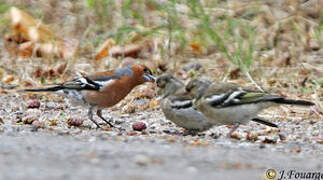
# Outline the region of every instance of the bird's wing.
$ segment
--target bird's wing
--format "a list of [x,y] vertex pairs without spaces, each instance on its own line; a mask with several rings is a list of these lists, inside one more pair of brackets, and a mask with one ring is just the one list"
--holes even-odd
[[171,96],[167,98],[170,100],[170,104],[171,108],[178,109],[188,108],[192,107],[193,103],[192,105],[192,99],[188,96],[183,95],[179,96]]
[[203,99],[205,99],[210,105],[215,107],[224,105],[223,104],[223,103],[227,103],[231,101],[233,99],[239,96],[244,92],[237,84],[229,83],[224,83],[218,82],[220,83],[212,83],[207,89],[203,95]]
[[80,90],[98,90],[102,87],[100,85],[88,77],[86,76],[84,76],[82,77],[68,81],[59,85],[60,89]]
[[51,91],[70,90],[78,90],[76,91],[83,90],[93,90],[100,91],[102,87],[103,87],[111,83],[115,82],[115,80],[119,79],[122,77],[122,73],[116,73],[112,71],[107,71],[105,72],[101,72],[93,74],[88,76],[84,76],[59,84],[49,87],[42,88],[28,89],[21,90],[24,91],[36,92],[45,91]]
[[130,66],[128,66],[118,69],[113,70],[115,71],[108,71],[96,73],[89,76],[87,77],[91,80],[96,84],[97,84],[101,87],[100,88],[108,85],[115,82],[117,80],[127,76],[129,77],[133,76],[133,72]]
[[277,95],[273,95],[251,89],[243,88],[237,85],[238,84],[228,83],[216,83],[218,84],[213,84],[209,87],[204,96],[204,98],[211,106],[216,107],[227,107],[236,105],[247,104],[263,102],[268,101],[277,101],[278,99],[282,99],[283,97]]
[[107,85],[108,84],[112,83],[116,80],[121,78],[123,74],[119,73],[118,74],[112,71],[106,71],[104,72],[99,72],[88,76],[84,76],[76,79],[71,80],[61,84],[62,87],[66,89],[83,90],[100,90],[102,87]]

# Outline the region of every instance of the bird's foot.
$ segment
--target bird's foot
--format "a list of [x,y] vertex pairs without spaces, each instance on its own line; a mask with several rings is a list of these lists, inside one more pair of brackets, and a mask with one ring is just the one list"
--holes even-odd
[[234,124],[231,128],[231,129],[227,135],[226,136],[227,138],[231,138],[234,131],[235,133],[236,129],[240,126],[240,123],[238,123]]
[[116,127],[111,123],[108,121],[103,122],[98,124],[105,126],[108,126],[112,128]]

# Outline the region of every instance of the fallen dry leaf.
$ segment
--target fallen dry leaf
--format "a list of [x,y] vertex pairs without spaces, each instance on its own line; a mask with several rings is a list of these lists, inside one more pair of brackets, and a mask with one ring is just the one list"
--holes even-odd
[[3,82],[8,83],[12,82],[12,80],[13,82],[15,78],[13,77],[15,76],[10,75],[8,76],[7,76],[3,78]]
[[24,57],[33,57],[31,56],[39,57],[43,57],[50,58],[48,57],[61,58],[71,58],[76,56],[79,48],[79,43],[76,39],[65,40],[55,35],[55,33],[47,26],[43,24],[38,20],[34,19],[31,15],[13,6],[10,10],[10,15],[12,24],[12,28],[15,32],[6,36],[5,38],[6,44],[5,46],[11,55],[18,55]]
[[45,124],[42,120],[42,122],[38,120],[34,120],[32,123],[32,125],[36,128],[44,128],[45,126]]
[[53,41],[57,40],[57,38],[53,32],[45,25],[33,18],[32,16],[25,12],[13,6],[10,10],[10,16],[13,30],[23,35],[23,37],[30,41],[46,43],[45,42]]
[[19,44],[29,41],[27,39],[23,37],[20,33],[11,33],[13,34],[9,34],[5,35],[4,40],[7,42],[13,42]]
[[201,54],[202,52],[202,48],[201,44],[197,43],[199,42],[194,41],[192,42],[190,42],[189,45],[193,51],[194,53]]
[[49,126],[56,126],[58,121],[59,120],[55,118],[55,119],[50,120],[49,122]]
[[229,75],[230,77],[230,79],[238,79],[240,75],[240,68],[235,68],[237,69],[232,70]]
[[[24,43],[23,43],[19,46],[18,51],[18,55],[22,57],[29,57],[33,56],[34,53],[35,43],[31,41],[29,41]],[[36,54],[38,54],[36,50],[35,52],[35,56],[38,57],[39,57],[41,56]]]
[[54,68],[56,73],[59,75],[63,74],[67,66],[67,62],[62,62],[64,63],[59,64]]
[[115,41],[112,39],[110,38],[106,40],[100,47],[98,51],[95,56],[95,60],[99,61],[100,60],[104,58],[105,57],[109,56],[109,50],[115,45]]
[[119,56],[123,57],[127,57],[129,56],[133,57],[137,57],[139,53],[142,49],[142,45],[134,44],[129,44],[131,45],[122,46],[124,47],[120,46],[116,46],[112,47],[110,51],[111,55],[111,56],[115,57],[119,57]]

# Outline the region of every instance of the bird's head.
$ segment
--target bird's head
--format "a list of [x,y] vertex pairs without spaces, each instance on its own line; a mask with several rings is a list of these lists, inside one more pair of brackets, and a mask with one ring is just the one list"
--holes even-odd
[[159,90],[158,94],[163,98],[164,98],[170,95],[175,95],[181,88],[183,91],[184,84],[173,76],[169,74],[166,74],[159,76],[156,81],[156,83],[160,90]]
[[134,71],[134,78],[135,76],[137,81],[140,85],[141,84],[145,82],[155,82],[156,80],[156,79],[153,75],[152,77],[152,72],[147,66],[143,65],[132,65],[132,68],[131,66],[133,73]]
[[201,79],[193,79],[187,84],[185,88],[188,93],[191,97],[191,98],[195,98],[196,100],[200,99],[207,88],[208,88],[211,83],[209,80]]

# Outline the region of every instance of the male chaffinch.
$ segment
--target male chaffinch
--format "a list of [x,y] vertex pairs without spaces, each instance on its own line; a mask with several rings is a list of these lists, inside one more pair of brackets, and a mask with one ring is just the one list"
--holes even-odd
[[166,74],[158,77],[156,81],[157,86],[160,88],[159,94],[161,94],[160,98],[161,98],[160,102],[161,108],[164,114],[167,119],[173,122],[177,125],[186,129],[188,133],[193,133],[210,129],[212,125],[211,121],[209,120],[201,113],[192,106],[192,99],[186,94],[185,87],[184,83],[183,83],[171,75]]
[[191,96],[195,98],[193,102],[194,106],[204,114],[208,118],[213,120],[214,124],[219,125],[233,125],[233,127],[227,135],[229,138],[233,132],[238,128],[240,124],[247,124],[250,120],[273,127],[278,127],[277,125],[259,117],[256,115],[262,110],[271,106],[284,104],[310,106],[315,104],[309,101],[288,99],[278,95],[274,95],[249,89],[243,88],[236,84],[232,83],[226,83],[220,82],[212,83],[208,81],[200,79],[194,79],[187,84],[186,89]]
[[81,105],[89,107],[88,117],[99,129],[100,125],[93,119],[93,111],[95,107],[97,109],[96,113],[100,119],[101,119],[112,127],[114,126],[108,121],[102,117],[102,109],[105,108],[110,107],[116,104],[121,100],[135,87],[146,82],[155,82],[155,78],[152,76],[152,72],[149,68],[144,65],[133,65],[109,71],[96,73],[88,76],[85,76],[75,79],[56,85],[52,87],[32,89],[26,89],[22,91],[27,92],[56,92],[60,94],[66,95],[71,98],[73,105]]

